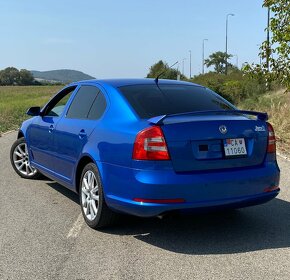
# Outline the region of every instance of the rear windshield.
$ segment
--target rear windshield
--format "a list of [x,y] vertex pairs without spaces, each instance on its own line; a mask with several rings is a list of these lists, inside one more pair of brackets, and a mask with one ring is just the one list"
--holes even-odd
[[139,116],[141,118],[148,118],[161,115],[181,113],[197,111],[212,110],[232,110],[234,107],[210,90],[199,86],[167,85],[135,85],[131,86],[125,86],[119,88],[122,93]]

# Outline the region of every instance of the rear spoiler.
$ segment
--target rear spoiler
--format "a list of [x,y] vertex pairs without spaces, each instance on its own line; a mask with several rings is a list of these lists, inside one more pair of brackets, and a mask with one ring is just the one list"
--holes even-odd
[[253,111],[241,110],[210,110],[206,111],[202,111],[188,112],[184,113],[170,114],[158,116],[148,119],[148,122],[154,124],[158,125],[163,124],[163,122],[166,118],[182,116],[186,116],[211,115],[219,114],[222,115],[228,115],[226,114],[233,115],[247,115],[256,116],[257,120],[266,121],[268,120],[268,114],[266,113]]

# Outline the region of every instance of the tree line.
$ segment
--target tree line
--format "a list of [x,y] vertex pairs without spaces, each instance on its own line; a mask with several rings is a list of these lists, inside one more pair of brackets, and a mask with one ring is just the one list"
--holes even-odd
[[0,70],[0,84],[1,86],[18,85],[32,85],[36,84],[33,76],[30,71],[29,71],[25,69],[18,70],[17,68],[12,67],[8,67],[3,70]]
[[230,101],[235,104],[239,104],[243,99],[263,94],[266,90],[266,81],[263,77],[255,78],[248,75],[244,75],[243,71],[230,63],[228,63],[227,71],[227,75],[225,74],[226,64],[226,57],[229,59],[231,55],[219,51],[212,54],[205,61],[205,65],[209,67],[213,66],[213,71],[204,74],[200,74],[193,77],[189,78],[181,74],[179,70],[170,68],[167,63],[161,60],[150,67],[147,78],[155,78],[160,74],[159,78],[168,79],[178,79],[191,82],[202,85],[211,89]]
[[[161,78],[168,79],[176,79],[187,80],[188,78],[184,75],[177,69],[175,69],[171,67],[165,62],[161,60],[151,66],[147,75],[147,78],[155,78],[159,75],[161,75],[160,79]],[[215,72],[221,74],[225,74],[226,72],[226,63],[229,72],[238,70],[238,68],[229,62],[226,61],[232,57],[232,55],[231,54],[227,54],[224,52],[219,51],[210,55],[208,59],[204,59],[206,60],[204,62],[207,67],[209,67],[213,66]]]

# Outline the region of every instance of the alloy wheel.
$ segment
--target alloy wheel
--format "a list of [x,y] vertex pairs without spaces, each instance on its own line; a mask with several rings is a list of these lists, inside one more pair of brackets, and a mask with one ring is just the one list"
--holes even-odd
[[18,171],[24,175],[30,177],[31,175],[31,177],[35,175],[37,171],[37,169],[36,169],[30,165],[29,157],[26,143],[20,143],[20,144],[16,146],[13,152],[13,162]]
[[89,170],[84,174],[82,181],[82,185],[81,190],[82,201],[81,199],[83,211],[86,217],[89,221],[93,221],[96,217],[98,212],[99,204],[99,188],[97,180],[95,175],[93,171]]

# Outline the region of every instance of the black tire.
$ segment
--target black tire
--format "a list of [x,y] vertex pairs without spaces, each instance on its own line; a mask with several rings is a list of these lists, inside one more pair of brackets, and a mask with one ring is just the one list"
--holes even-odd
[[[30,166],[29,161],[28,155],[26,156],[18,156],[15,154],[17,147],[22,147],[22,149],[24,152],[23,147],[27,146],[26,145],[26,143],[25,138],[21,137],[22,138],[17,139],[13,144],[10,151],[10,158],[11,164],[16,173],[21,177],[27,179],[37,179],[41,177],[41,175],[38,170]],[[25,175],[25,170],[17,168],[15,160],[22,160],[22,162],[25,162],[23,168],[26,168],[26,165],[28,165],[28,169],[26,169],[26,171],[28,170]]]
[[[89,163],[84,167],[79,184],[79,191],[80,205],[81,209],[84,219],[88,226],[94,229],[98,229],[102,228],[107,227],[114,224],[117,218],[118,214],[112,211],[107,205],[105,201],[103,187],[101,179],[97,168],[94,163]],[[97,213],[90,214],[86,213],[91,217],[88,218],[85,212],[88,207],[89,209],[89,203],[84,198],[91,197],[89,200],[92,201],[92,195],[92,194],[88,195],[83,193],[82,189],[84,177],[88,175],[92,171],[95,176],[95,182],[98,188],[97,194],[99,198],[98,203],[94,200],[97,207]],[[95,215],[95,218],[90,215]]]

